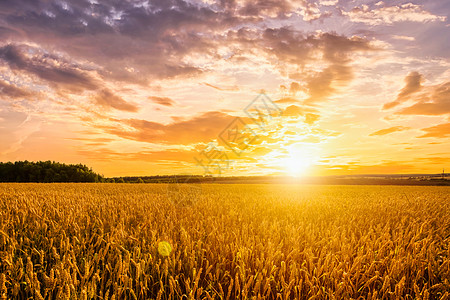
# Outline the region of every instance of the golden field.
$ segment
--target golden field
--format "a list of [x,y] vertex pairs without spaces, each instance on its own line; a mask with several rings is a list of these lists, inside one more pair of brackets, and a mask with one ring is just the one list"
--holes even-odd
[[[139,184],[0,184],[0,299],[352,299],[450,299],[450,187],[356,186],[314,186],[241,184],[219,185],[213,184],[191,185]],[[170,246],[161,250],[161,241],[167,241]]]

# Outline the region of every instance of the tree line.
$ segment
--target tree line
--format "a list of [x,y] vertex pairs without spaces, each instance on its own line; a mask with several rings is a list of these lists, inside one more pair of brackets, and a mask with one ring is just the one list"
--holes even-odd
[[103,182],[104,180],[103,176],[94,172],[92,169],[82,164],[66,164],[49,161],[40,161],[36,162],[24,161],[18,161],[14,162],[5,162],[7,163],[0,162],[0,182]]

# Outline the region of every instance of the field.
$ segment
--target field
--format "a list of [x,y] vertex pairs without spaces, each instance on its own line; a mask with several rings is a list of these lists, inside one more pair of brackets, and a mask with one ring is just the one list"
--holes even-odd
[[315,299],[450,299],[450,187],[376,186],[324,186],[211,184],[191,185],[139,184],[0,184],[0,299]]

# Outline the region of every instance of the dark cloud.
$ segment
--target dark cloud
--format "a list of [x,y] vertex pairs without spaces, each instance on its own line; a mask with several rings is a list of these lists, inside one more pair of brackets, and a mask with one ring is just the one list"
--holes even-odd
[[135,105],[127,102],[120,97],[114,94],[110,91],[106,89],[101,90],[103,91],[98,92],[94,99],[96,103],[104,107],[109,107],[124,111],[133,112],[137,112],[139,108]]
[[416,72],[410,72],[405,78],[405,85],[401,90],[398,95],[396,100],[395,101],[384,104],[383,109],[390,109],[402,103],[406,100],[409,98],[407,97],[415,93],[422,89],[422,83],[424,79],[422,75],[420,73]]
[[49,45],[65,52],[75,59],[94,61],[102,67],[103,76],[114,79],[146,84],[150,78],[172,78],[176,76],[190,76],[203,72],[201,68],[183,61],[184,56],[194,53],[207,53],[212,46],[212,37],[216,31],[238,23],[240,18],[227,11],[218,12],[211,8],[179,0],[151,1],[146,4],[135,1],[83,1],[70,2],[48,1],[36,1],[32,4],[27,1],[2,1],[3,12],[0,17],[9,27],[19,30],[21,35],[16,35],[14,39],[30,41],[43,45]]
[[23,71],[45,81],[50,85],[59,88],[67,89],[72,91],[89,90],[93,90],[97,88],[97,81],[85,71],[78,66],[70,63],[61,58],[42,53],[37,49],[9,44],[0,48],[0,59],[4,61],[12,70],[19,71]]
[[[302,66],[308,60],[315,60],[317,52],[321,52],[324,59],[333,64],[348,64],[350,52],[372,49],[367,41],[359,38],[352,38],[326,33],[307,35],[288,27],[274,28],[257,27],[253,26],[268,18],[284,18],[300,11],[304,18],[311,20],[322,14],[314,1],[301,1],[297,3],[285,0],[280,1],[268,0],[248,1],[219,1],[213,5],[180,0],[161,0],[145,2],[131,1],[89,1],[83,0],[74,2],[46,1],[28,1],[24,0],[10,1],[5,0],[0,5],[2,9],[0,16],[6,27],[21,32],[13,37],[16,43],[23,41],[32,42],[47,47],[49,52],[55,50],[64,52],[75,61],[89,61],[98,66],[97,73],[105,79],[118,80],[146,85],[153,79],[163,79],[179,77],[192,77],[210,71],[205,65],[193,63],[189,58],[197,56],[220,59],[217,48],[230,41],[237,42],[236,52],[252,52],[253,45],[284,63],[292,63]],[[89,80],[74,70],[66,70],[67,74],[57,69],[40,72],[40,68],[34,69],[30,67],[29,71],[48,80],[54,79],[65,82],[73,75],[75,81],[87,87]],[[339,75],[339,66],[334,66],[332,71],[328,70],[325,74],[311,77],[331,78],[328,84],[333,85],[346,76]],[[311,93],[319,95],[314,89]]]
[[19,98],[28,97],[32,95],[32,93],[26,89],[18,87],[0,79],[0,97],[3,96],[10,98],[14,98],[12,99]]
[[332,33],[322,33],[306,35],[302,32],[288,27],[275,28],[269,28],[264,31],[262,38],[262,42],[268,52],[272,53],[280,60],[298,65],[302,65],[315,59],[317,54],[321,53],[324,60],[334,64],[342,64],[350,62],[349,55],[354,52],[359,51],[371,51],[376,50],[368,40],[358,37],[354,37],[350,38]]
[[1,26],[0,27],[0,39],[5,40],[6,40],[14,36],[17,36],[19,33],[15,30],[7,27]]
[[165,106],[172,106],[176,103],[171,98],[167,97],[149,96],[148,99],[157,104],[159,104]]
[[429,138],[427,137],[436,138],[446,138],[450,137],[450,123],[443,123],[445,124],[440,124],[435,126],[422,129],[422,131],[423,131],[427,132],[423,135],[418,137],[421,138]]
[[369,136],[380,136],[385,135],[396,132],[408,130],[410,129],[410,127],[400,126],[395,126],[388,128],[379,130],[370,134]]
[[[351,55],[357,52],[370,51],[377,51],[378,49],[371,45],[370,41],[359,37],[347,37],[331,33],[319,33],[306,35],[302,32],[289,27],[283,27],[279,28],[267,28],[262,33],[249,28],[242,28],[236,31],[232,31],[228,32],[228,39],[241,44],[243,49],[252,49],[256,48],[261,49],[266,52],[273,64],[277,66],[284,73],[289,71],[288,76],[294,79],[306,81],[305,86],[310,95],[308,102],[317,102],[327,100],[339,87],[344,86],[353,79],[353,69],[350,64],[351,60]],[[292,65],[302,68],[308,63],[317,61],[321,60],[329,65],[321,71],[306,75],[290,72],[285,66]],[[290,89],[291,94],[301,89],[301,86],[294,83]]]
[[270,15],[275,15],[278,17],[286,17],[286,14],[292,11],[293,7],[289,1],[277,0],[258,0],[254,1],[246,1],[244,5],[240,8],[238,12],[240,15],[258,17]]

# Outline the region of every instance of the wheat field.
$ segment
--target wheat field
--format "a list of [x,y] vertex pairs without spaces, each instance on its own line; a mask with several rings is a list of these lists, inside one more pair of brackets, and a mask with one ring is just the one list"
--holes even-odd
[[0,184],[0,299],[450,299],[450,187],[357,186],[316,186],[237,184],[224,185],[105,184]]

